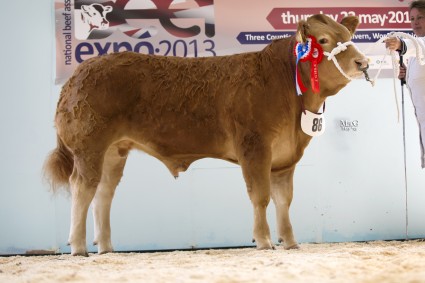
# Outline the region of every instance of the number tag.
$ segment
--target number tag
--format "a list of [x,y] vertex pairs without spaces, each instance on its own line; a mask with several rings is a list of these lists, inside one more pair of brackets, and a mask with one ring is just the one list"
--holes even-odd
[[305,113],[302,112],[301,117],[301,127],[304,133],[311,136],[319,136],[323,134],[325,130],[325,119],[323,113],[318,114],[305,110]]

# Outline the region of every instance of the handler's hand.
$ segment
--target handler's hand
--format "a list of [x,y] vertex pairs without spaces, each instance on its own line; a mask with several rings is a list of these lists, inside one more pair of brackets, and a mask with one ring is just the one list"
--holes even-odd
[[406,66],[403,64],[404,65],[400,66],[398,79],[399,78],[401,80],[405,80],[406,78]]
[[385,40],[385,44],[386,48],[390,49],[391,50],[400,50],[401,48],[401,42],[399,38],[397,37],[389,37],[389,38]]

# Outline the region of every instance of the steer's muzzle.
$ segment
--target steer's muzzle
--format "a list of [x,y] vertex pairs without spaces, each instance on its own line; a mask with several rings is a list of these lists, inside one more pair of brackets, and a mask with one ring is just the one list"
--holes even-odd
[[359,70],[363,72],[364,72],[369,68],[368,61],[367,59],[357,59],[359,60],[355,60],[355,62],[357,65]]
[[360,60],[356,60],[355,63],[357,64],[358,70],[362,71],[364,74],[366,81],[371,82],[372,86],[373,85],[373,81],[370,78],[367,72],[367,71],[369,67],[368,60],[366,59],[362,59]]

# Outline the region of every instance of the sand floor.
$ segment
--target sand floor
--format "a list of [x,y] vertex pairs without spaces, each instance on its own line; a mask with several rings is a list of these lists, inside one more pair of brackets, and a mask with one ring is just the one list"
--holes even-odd
[[425,282],[425,240],[415,240],[413,241],[381,241],[361,243],[301,244],[301,249],[287,251],[280,247],[275,250],[260,251],[253,248],[163,252],[147,253],[114,253],[102,255],[92,254],[88,257],[73,257],[69,255],[29,256],[20,256],[0,257],[0,282],[101,282],[242,282],[341,282],[345,283],[354,282]]

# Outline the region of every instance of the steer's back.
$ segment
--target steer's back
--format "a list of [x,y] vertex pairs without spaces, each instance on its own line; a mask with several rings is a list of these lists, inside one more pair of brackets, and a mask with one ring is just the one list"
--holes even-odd
[[238,55],[206,58],[185,58],[152,56],[129,52],[125,52],[93,58],[86,61],[79,67],[63,88],[57,110],[56,123],[59,134],[68,146],[85,148],[91,140],[101,143],[104,139],[105,145],[121,139],[130,139],[146,147],[141,149],[154,151],[161,155],[192,153],[223,155],[224,151],[228,150],[229,137],[232,130],[234,117],[243,116],[248,97],[247,92],[261,79],[257,69],[258,53],[251,53]]

